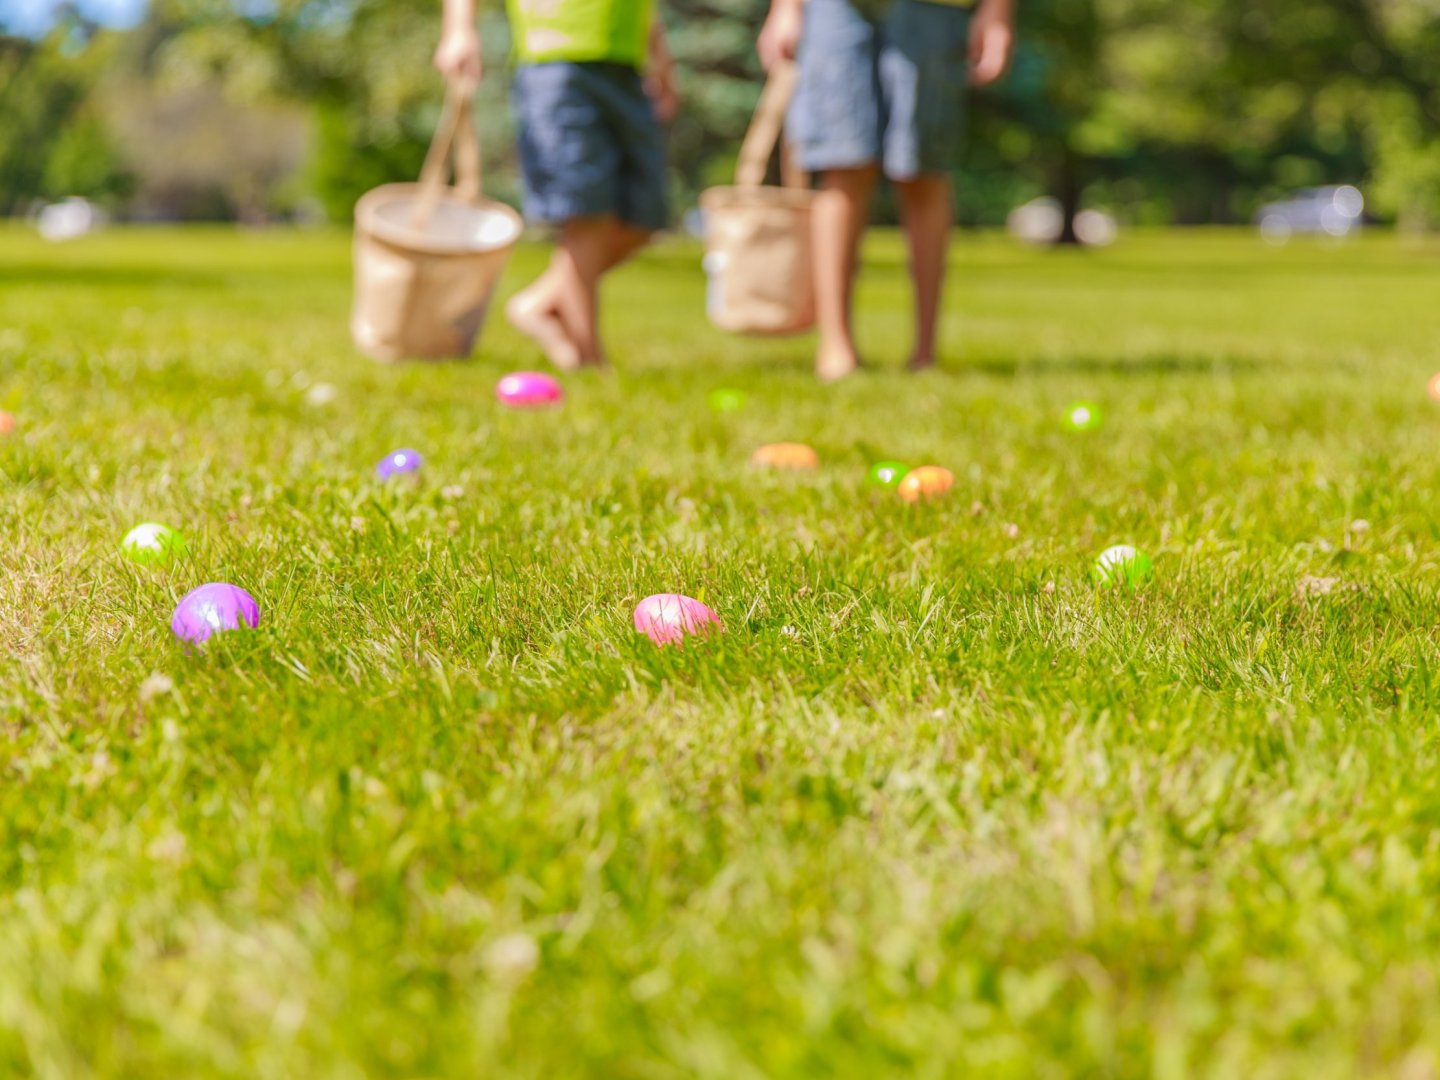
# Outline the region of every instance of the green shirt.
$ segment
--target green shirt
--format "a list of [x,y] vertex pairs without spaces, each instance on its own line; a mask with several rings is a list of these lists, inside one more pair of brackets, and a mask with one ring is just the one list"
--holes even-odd
[[507,0],[516,57],[523,63],[603,61],[643,68],[646,60],[654,0]]

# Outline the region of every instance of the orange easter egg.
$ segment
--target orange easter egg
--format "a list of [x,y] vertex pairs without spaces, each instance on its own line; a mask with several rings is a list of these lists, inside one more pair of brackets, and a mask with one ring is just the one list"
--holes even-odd
[[819,463],[818,454],[808,445],[797,443],[777,443],[759,447],[752,455],[750,464],[763,467],[793,470],[807,470],[817,468]]
[[9,434],[14,431],[16,424],[16,419],[13,414],[4,411],[0,411],[0,435]]
[[1440,371],[1432,375],[1427,384],[1427,391],[1429,395],[1433,400],[1440,401]]
[[901,498],[912,503],[936,497],[950,490],[954,483],[954,475],[942,466],[926,465],[912,470],[899,483],[897,491]]

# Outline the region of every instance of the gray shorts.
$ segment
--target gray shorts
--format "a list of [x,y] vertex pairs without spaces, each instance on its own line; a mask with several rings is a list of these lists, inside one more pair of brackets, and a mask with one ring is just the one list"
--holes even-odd
[[603,62],[548,62],[519,65],[514,73],[511,98],[516,120],[526,216],[541,222],[559,222],[578,217],[613,215],[638,228],[657,231],[667,224],[664,137],[639,73],[629,66]]
[[788,115],[789,132],[801,167],[812,172],[880,163],[886,176],[897,181],[951,170],[964,134],[969,16],[967,8],[918,0],[897,0],[876,18],[869,18],[848,0],[807,0],[798,58],[798,87]]

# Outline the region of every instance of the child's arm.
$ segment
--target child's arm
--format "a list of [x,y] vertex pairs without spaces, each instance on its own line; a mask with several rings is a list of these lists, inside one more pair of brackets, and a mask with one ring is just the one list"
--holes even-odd
[[662,22],[657,16],[652,23],[648,47],[648,56],[646,74],[646,90],[652,101],[657,117],[663,123],[669,123],[679,111],[679,96],[675,62],[670,51]]
[[482,76],[481,44],[476,24],[475,0],[444,0],[442,36],[434,57],[434,65],[448,79],[468,85],[472,89]]
[[1015,0],[981,0],[971,21],[968,55],[970,71],[969,80],[973,86],[986,86],[998,80],[1009,67],[1014,44]]
[[769,13],[757,43],[757,50],[763,66],[768,71],[778,63],[794,59],[800,38],[803,19],[803,0],[772,0]]

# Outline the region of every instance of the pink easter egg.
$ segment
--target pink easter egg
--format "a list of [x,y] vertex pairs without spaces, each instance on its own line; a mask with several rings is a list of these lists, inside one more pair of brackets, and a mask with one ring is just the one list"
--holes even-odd
[[507,375],[500,379],[496,387],[496,396],[503,403],[512,407],[533,407],[558,403],[563,397],[563,389],[557,380],[546,374],[535,372],[515,372]]
[[657,645],[680,644],[686,635],[696,635],[723,631],[723,626],[715,612],[700,601],[678,594],[668,593],[651,595],[639,602],[634,611],[634,625],[637,631],[645,634]]

